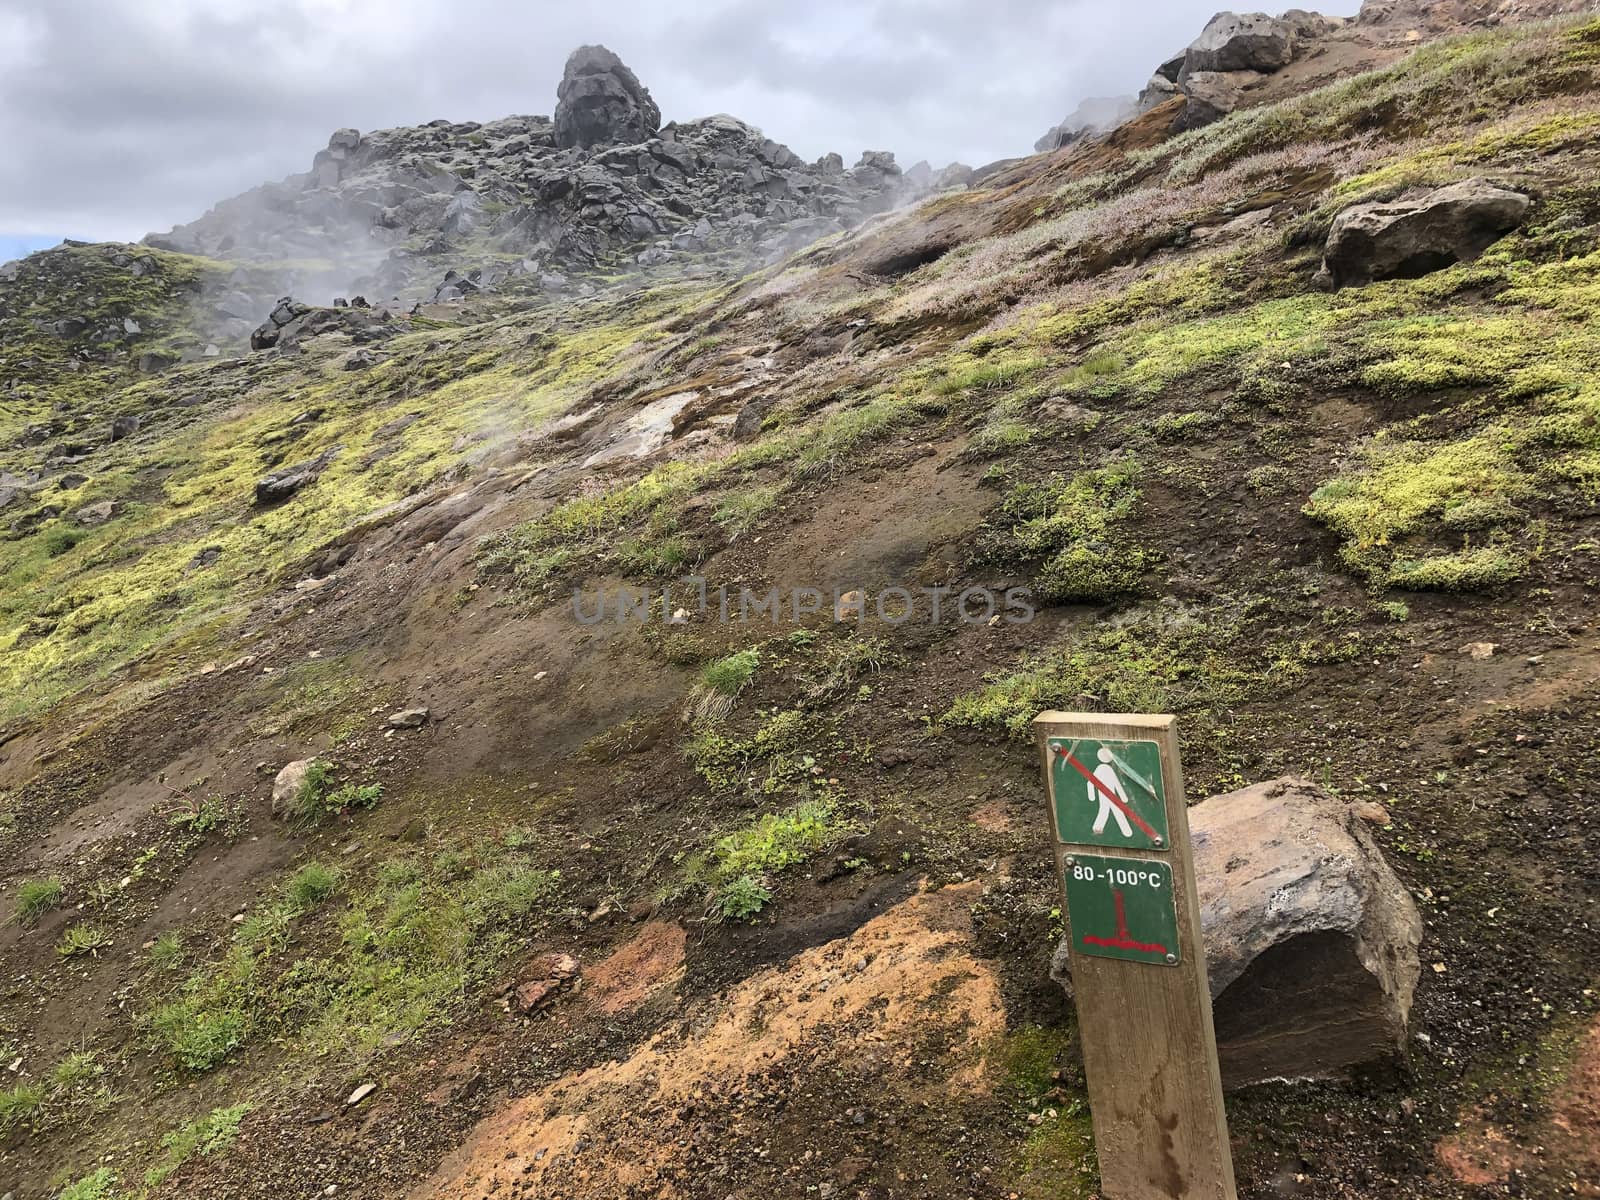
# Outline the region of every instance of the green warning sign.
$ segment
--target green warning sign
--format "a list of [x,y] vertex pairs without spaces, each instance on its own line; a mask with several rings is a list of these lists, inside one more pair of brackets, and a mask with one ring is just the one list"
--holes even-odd
[[1176,902],[1171,865],[1161,860],[1120,858],[1075,854],[1064,860],[1065,887],[1073,953],[1174,967],[1180,963]]
[[1052,738],[1048,741],[1052,790],[1058,838],[1061,842],[1138,849],[1166,850],[1170,846],[1159,744],[1151,740],[1101,741],[1090,739]]

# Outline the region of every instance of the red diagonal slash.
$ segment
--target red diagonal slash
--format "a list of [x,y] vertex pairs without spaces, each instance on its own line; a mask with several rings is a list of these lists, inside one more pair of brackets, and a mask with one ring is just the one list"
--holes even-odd
[[1087,768],[1062,747],[1057,746],[1054,751],[1074,768],[1111,803],[1118,809],[1140,830],[1153,841],[1159,837],[1157,831],[1141,818],[1135,811],[1113,792]]

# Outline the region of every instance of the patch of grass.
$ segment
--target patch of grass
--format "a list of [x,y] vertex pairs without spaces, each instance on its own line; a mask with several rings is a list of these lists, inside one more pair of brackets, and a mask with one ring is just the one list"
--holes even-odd
[[49,531],[45,536],[43,545],[46,555],[51,558],[57,558],[72,550],[84,537],[83,532],[63,527],[58,527]]
[[112,1168],[102,1167],[65,1187],[57,1196],[57,1200],[111,1200],[116,1195],[118,1176]]
[[285,889],[286,898],[298,913],[305,913],[317,908],[337,891],[339,880],[338,872],[318,862],[311,862],[300,867],[291,877]]
[[52,1087],[57,1093],[68,1093],[100,1078],[104,1072],[104,1068],[98,1061],[96,1054],[90,1050],[69,1053],[52,1068],[50,1079]]
[[737,697],[752,681],[760,665],[760,651],[752,646],[706,664],[702,669],[698,681],[691,690],[686,709],[690,720],[695,723],[721,719],[730,712]]
[[17,894],[16,919],[25,926],[35,924],[44,913],[58,906],[64,896],[64,886],[59,878],[50,877],[27,880],[19,886]]
[[776,507],[781,490],[775,487],[760,487],[733,493],[723,500],[712,514],[712,520],[729,532],[731,540],[736,540],[751,530],[769,513]]
[[7,1132],[16,1127],[34,1122],[41,1115],[47,1092],[42,1084],[19,1083],[8,1089],[0,1089],[0,1132]]
[[1012,488],[980,541],[980,553],[989,560],[1007,566],[1039,562],[1034,585],[1043,599],[1060,602],[1103,602],[1140,592],[1156,557],[1138,545],[1122,527],[1139,502],[1138,462],[1127,459],[1113,465]]
[[156,937],[148,952],[148,957],[151,964],[159,970],[170,970],[180,963],[184,955],[183,938],[177,931],[163,931]]
[[1158,418],[1151,429],[1157,441],[1165,443],[1175,443],[1195,440],[1215,428],[1220,422],[1218,415],[1211,412],[1192,411],[1179,413],[1167,413]]
[[86,922],[80,922],[68,928],[56,946],[57,953],[63,957],[70,957],[80,955],[93,955],[100,949],[110,944],[110,936],[104,931]]
[[1322,644],[1286,647],[1271,641],[1267,635],[1283,618],[1261,598],[1239,605],[1222,596],[1215,612],[1167,617],[1151,614],[1024,660],[1016,669],[991,673],[980,688],[957,698],[943,717],[949,723],[1027,737],[1033,718],[1045,710],[1202,713],[1296,683],[1310,659],[1324,651]]
[[209,1114],[169,1131],[161,1139],[161,1159],[144,1173],[144,1184],[150,1188],[156,1188],[195,1156],[214,1158],[226,1152],[235,1139],[243,1119],[252,1106],[245,1103],[230,1107],[213,1109]]
[[812,704],[841,694],[858,685],[861,679],[903,662],[903,656],[894,651],[883,638],[853,637],[827,642],[817,661],[806,673],[805,699]]
[[219,959],[194,971],[171,998],[148,1015],[147,1024],[154,1041],[186,1069],[200,1071],[215,1066],[264,1031],[272,1031],[308,1052],[359,1061],[445,1018],[448,1010],[486,980],[524,936],[519,926],[543,912],[559,884],[559,873],[537,868],[496,843],[479,853],[463,847],[390,861],[367,886],[349,886],[349,903],[336,919],[336,944],[304,938],[299,956],[286,953],[295,921],[316,922],[310,927],[325,932],[333,918],[317,918],[301,905],[329,888],[324,877],[308,890],[290,879],[280,902],[266,906],[237,928],[233,942]]

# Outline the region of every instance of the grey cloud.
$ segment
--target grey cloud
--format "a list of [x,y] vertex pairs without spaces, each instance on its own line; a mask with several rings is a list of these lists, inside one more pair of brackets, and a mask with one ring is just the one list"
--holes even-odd
[[852,158],[865,148],[894,150],[901,160],[983,162],[1020,153],[1085,95],[1136,91],[1155,62],[1198,32],[1218,0],[809,0],[616,0],[602,7],[541,0],[352,0],[335,6],[322,0],[11,0],[0,25],[0,121],[0,233],[130,238],[191,219],[219,199],[305,168],[332,130],[551,112],[564,56],[582,41],[605,41],[637,71],[670,120],[731,111],[810,159],[834,149]]

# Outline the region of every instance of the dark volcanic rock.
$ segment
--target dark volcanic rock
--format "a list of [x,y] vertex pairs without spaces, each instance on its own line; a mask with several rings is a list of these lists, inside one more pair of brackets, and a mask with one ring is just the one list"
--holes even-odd
[[342,447],[333,447],[316,458],[277,470],[259,480],[255,486],[255,503],[263,505],[278,503],[289,498],[302,488],[315,481],[326,468],[338,455]]
[[[1351,1065],[1403,1055],[1412,998],[1420,970],[1418,952],[1423,925],[1414,901],[1384,859],[1362,820],[1345,804],[1306,782],[1287,778],[1208,799],[1189,811],[1203,932],[1224,1083],[1233,1088],[1276,1078],[1333,1077]],[[1070,979],[1066,943],[1058,950],[1052,972],[1066,985]]]
[[1295,48],[1294,30],[1289,24],[1261,13],[1241,14],[1224,11],[1214,16],[1188,50],[1177,80],[1181,87],[1191,73],[1202,72],[1250,70],[1269,72],[1282,68],[1292,61]]
[[1413,278],[1461,261],[1469,261],[1524,221],[1533,203],[1528,196],[1477,177],[1412,198],[1381,204],[1364,204],[1347,209],[1335,219],[1326,244],[1322,281],[1334,288],[1392,278]]
[[[962,177],[930,170],[905,177],[887,152],[867,152],[851,171],[837,154],[809,164],[759,130],[726,114],[662,125],[658,109],[632,72],[603,47],[583,47],[570,59],[554,121],[544,116],[513,116],[486,123],[435,121],[422,126],[367,132],[340,129],[306,172],[223,201],[199,219],[148,242],[228,260],[325,263],[326,268],[304,268],[293,284],[297,294],[363,294],[388,299],[458,301],[519,278],[529,283],[577,270],[666,263],[684,255],[729,254],[744,262],[766,262]],[[282,344],[289,322],[276,313],[251,336],[256,349]],[[223,299],[232,318],[256,320],[268,303],[231,293]]]
[[611,50],[599,45],[584,45],[569,55],[557,94],[559,100],[553,117],[557,146],[589,148],[607,143],[638,144],[658,133],[662,115],[649,93],[629,68]]

